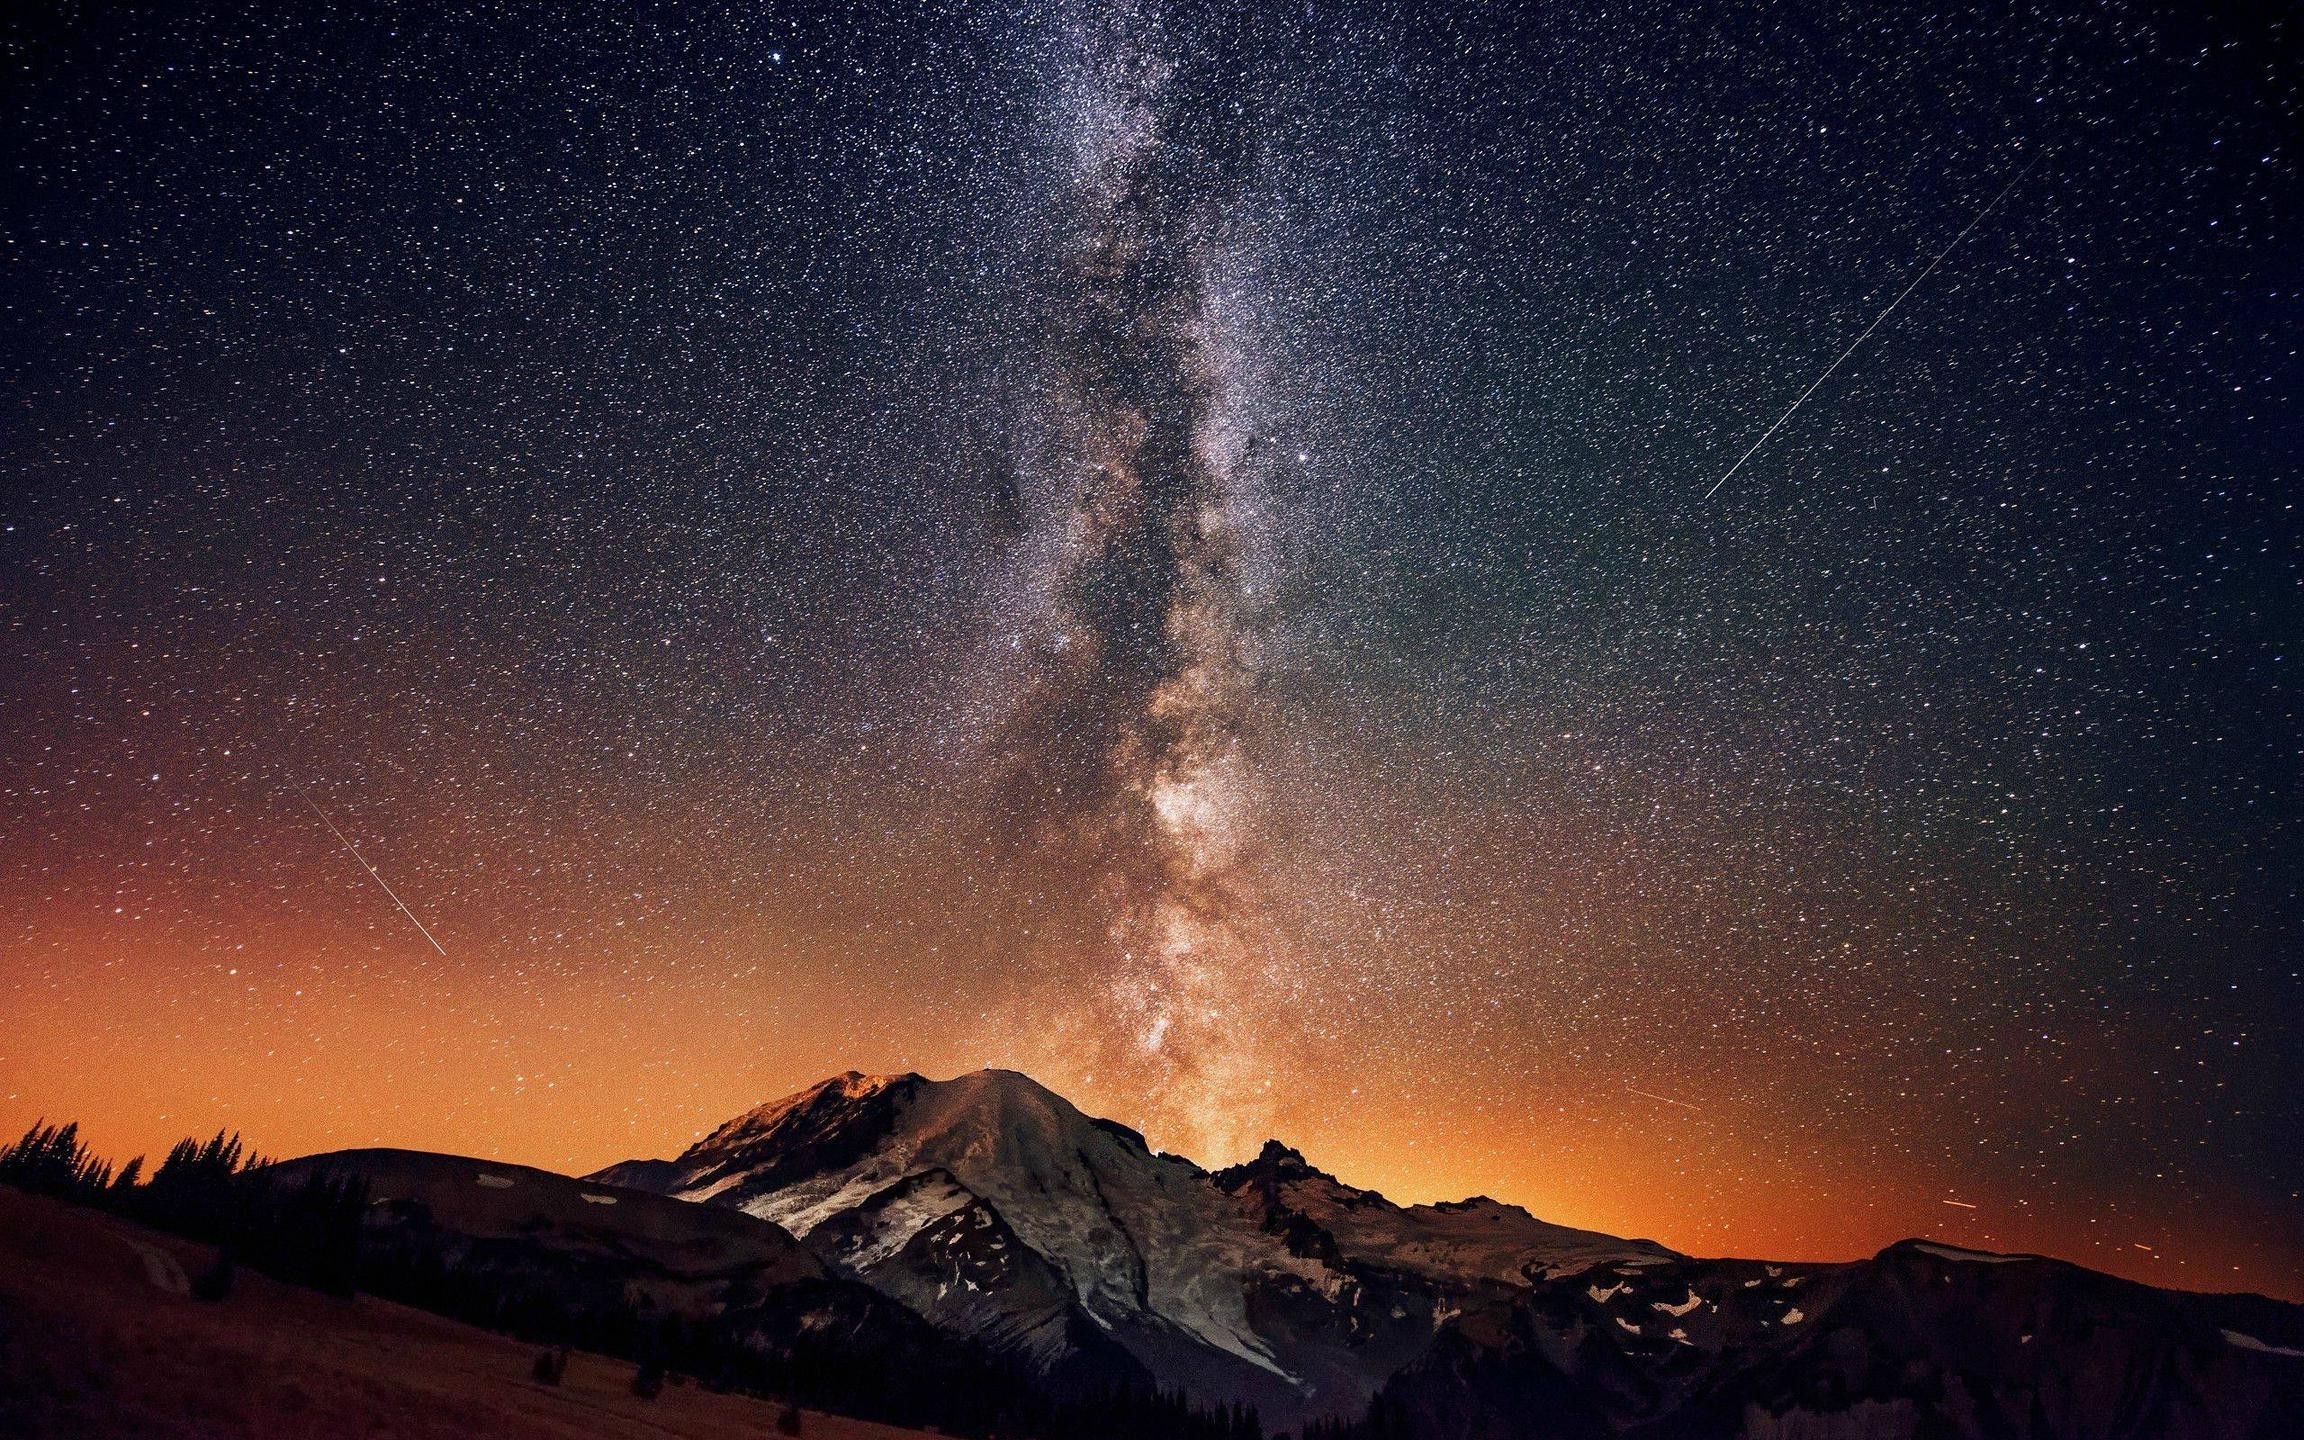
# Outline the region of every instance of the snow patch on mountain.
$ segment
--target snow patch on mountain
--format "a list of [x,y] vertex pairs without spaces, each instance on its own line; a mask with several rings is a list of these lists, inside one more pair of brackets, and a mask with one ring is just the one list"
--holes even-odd
[[2228,1344],[2241,1348],[2272,1355],[2304,1358],[2304,1349],[2273,1345],[2241,1332],[2225,1329],[2220,1332]]

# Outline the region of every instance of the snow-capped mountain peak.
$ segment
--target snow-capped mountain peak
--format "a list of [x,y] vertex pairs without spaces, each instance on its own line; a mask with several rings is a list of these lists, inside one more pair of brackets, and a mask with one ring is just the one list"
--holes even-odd
[[1249,1282],[1270,1275],[1311,1282],[1315,1268],[1242,1219],[1236,1206],[1189,1160],[1152,1153],[1131,1129],[1087,1116],[1061,1096],[1016,1071],[983,1070],[949,1080],[845,1074],[735,1118],[672,1162],[633,1162],[601,1175],[693,1200],[734,1206],[787,1228],[835,1264],[928,1310],[985,1309],[966,1275],[928,1283],[935,1261],[911,1248],[922,1232],[973,1206],[983,1230],[1002,1229],[1060,1286],[1057,1296],[1032,1293],[1022,1313],[976,1314],[985,1328],[1031,1334],[1036,1352],[1066,1321],[1083,1319],[1149,1368],[1173,1369],[1171,1351],[1206,1351],[1211,1364],[1249,1366],[1286,1385],[1296,1380],[1248,1319]]
[[847,1072],[731,1119],[674,1160],[626,1162],[600,1178],[746,1212],[785,1227],[838,1271],[878,1287],[936,1321],[1051,1371],[1076,1370],[1090,1378],[1141,1375],[1212,1397],[1249,1398],[1275,1416],[1301,1412],[1316,1399],[1345,1414],[1373,1393],[1371,1356],[1408,1355],[1472,1293],[1571,1265],[1669,1255],[1660,1247],[1551,1226],[1492,1200],[1406,1208],[1337,1180],[1276,1139],[1251,1162],[1212,1174],[1182,1157],[1153,1153],[1134,1130],[1091,1116],[1023,1073],[986,1069],[947,1080]]

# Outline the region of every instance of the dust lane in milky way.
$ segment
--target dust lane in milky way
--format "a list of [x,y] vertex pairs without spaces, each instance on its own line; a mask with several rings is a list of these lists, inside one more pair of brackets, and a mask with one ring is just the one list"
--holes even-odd
[[1021,586],[1039,661],[1006,733],[1008,821],[1032,837],[1025,863],[1088,906],[1052,960],[1068,974],[1054,994],[1031,997],[1040,1066],[1078,1064],[1148,1098],[1139,1117],[1160,1141],[1197,1153],[1237,1154],[1269,1128],[1267,1079],[1279,1057],[1281,963],[1258,908],[1256,760],[1260,675],[1248,497],[1275,452],[1247,414],[1239,380],[1251,368],[1213,293],[1255,157],[1236,88],[1216,68],[1238,37],[1219,42],[1126,8],[1084,20],[1048,112],[1069,163],[1048,235],[1058,267],[1043,392],[1021,421],[1034,446],[1022,461],[1037,533],[1023,545]]

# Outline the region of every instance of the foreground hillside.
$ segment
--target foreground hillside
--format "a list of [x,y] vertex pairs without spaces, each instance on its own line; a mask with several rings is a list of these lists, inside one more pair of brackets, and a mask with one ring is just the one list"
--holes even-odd
[[[85,1440],[135,1436],[157,1440],[360,1437],[429,1440],[484,1436],[508,1440],[593,1440],[636,1436],[752,1440],[776,1434],[777,1407],[763,1400],[676,1384],[649,1401],[631,1394],[633,1364],[578,1352],[557,1388],[530,1379],[535,1347],[376,1298],[334,1299],[242,1270],[228,1300],[210,1305],[184,1294],[185,1279],[211,1263],[212,1250],[96,1212],[0,1187],[0,1435]],[[809,1412],[801,1433],[828,1440],[906,1440],[920,1433]]]

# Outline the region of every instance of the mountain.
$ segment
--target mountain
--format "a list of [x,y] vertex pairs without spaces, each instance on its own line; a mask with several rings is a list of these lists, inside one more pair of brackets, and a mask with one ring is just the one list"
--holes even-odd
[[1536,1436],[1747,1437],[2275,1437],[2304,1434],[2304,1306],[2155,1290],[2052,1261],[1905,1241],[1868,1260],[1832,1266],[1694,1259],[1656,1244],[1557,1226],[1489,1198],[1408,1207],[1338,1181],[1275,1140],[1250,1162],[1213,1172],[1150,1149],[1133,1130],[1084,1113],[1024,1075],[990,1069],[946,1081],[848,1073],[735,1118],[673,1159],[623,1162],[590,1179],[772,1221],[827,1268],[1026,1370],[1058,1394],[1145,1383],[1184,1390],[1201,1404],[1252,1403],[1271,1429],[1381,1417],[1380,1433],[1510,1440]]
[[1213,1174],[1180,1157],[1153,1153],[1133,1130],[1089,1116],[1021,1073],[989,1070],[947,1081],[848,1073],[734,1119],[671,1161],[625,1162],[592,1178],[743,1211],[785,1227],[833,1268],[909,1305],[940,1327],[1022,1362],[1060,1388],[1149,1380],[1212,1401],[1253,1403],[1272,1425],[1360,1413],[1386,1376],[1415,1357],[1469,1298],[1605,1259],[1641,1264],[1674,1258],[1663,1247],[1556,1227],[1493,1201],[1405,1208],[1335,1181],[1276,1143],[1250,1164]]
[[1015,1072],[985,1071],[938,1083],[916,1076],[843,1075],[732,1120],[673,1161],[614,1166],[595,1177],[746,1212],[785,1227],[832,1266],[915,1308],[931,1322],[1024,1363],[1062,1389],[1154,1380],[1210,1399],[1245,1400],[1272,1414],[1299,1412],[1314,1392],[1303,1372],[1313,1358],[1250,1309],[1281,1310],[1334,1281],[1322,1263],[1293,1254],[1188,1160],[1153,1153],[1134,1131],[1084,1115],[1061,1097]]
[[2304,1431],[2304,1308],[2247,1296],[2192,1295],[2155,1289],[2051,1260],[1904,1240],[1861,1262],[1827,1265],[1691,1260],[1650,1267],[1606,1267],[1577,1281],[1536,1286],[1450,1327],[1384,1387],[1382,1405],[1409,1433],[1519,1440],[1626,1435],[1652,1440],[1800,1437],[1804,1440],[2175,1437],[2295,1437]]

